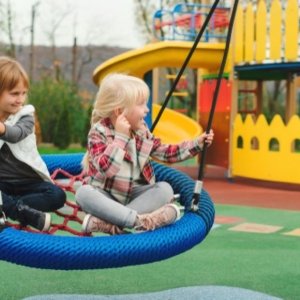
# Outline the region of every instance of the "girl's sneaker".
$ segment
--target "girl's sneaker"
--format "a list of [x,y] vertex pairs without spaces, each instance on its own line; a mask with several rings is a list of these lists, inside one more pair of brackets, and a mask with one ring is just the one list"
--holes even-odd
[[167,204],[156,210],[152,212],[153,213],[138,215],[138,220],[139,224],[134,228],[138,231],[143,231],[154,230],[161,227],[171,224],[175,222],[179,219],[180,215],[180,211],[176,204]]
[[111,235],[120,234],[124,233],[122,229],[116,225],[110,223],[93,216],[89,214],[87,214],[84,218],[82,225],[82,232],[87,233],[97,232],[101,232],[106,233]]

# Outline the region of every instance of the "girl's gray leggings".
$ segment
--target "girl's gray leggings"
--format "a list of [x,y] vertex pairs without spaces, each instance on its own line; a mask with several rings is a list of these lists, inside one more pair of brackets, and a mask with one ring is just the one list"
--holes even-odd
[[158,182],[151,185],[138,186],[133,189],[131,200],[126,206],[114,200],[110,194],[102,190],[97,189],[89,185],[84,185],[78,188],[75,197],[76,201],[83,211],[113,224],[123,227],[132,228],[136,221],[137,214],[151,213],[164,205],[172,201],[174,194],[173,190],[170,184],[166,182]]

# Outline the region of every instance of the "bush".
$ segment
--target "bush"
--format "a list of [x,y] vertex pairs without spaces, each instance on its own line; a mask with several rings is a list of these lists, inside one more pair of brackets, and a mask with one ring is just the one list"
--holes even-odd
[[82,147],[87,147],[87,143],[88,135],[91,125],[91,116],[93,108],[93,105],[90,105],[86,112],[84,125],[83,128],[83,132],[81,138],[80,143]]
[[60,114],[54,133],[53,140],[53,144],[59,148],[60,149],[67,149],[71,142],[71,130],[70,113],[67,107],[65,105],[64,107]]
[[[67,81],[57,81],[47,78],[32,84],[29,96],[29,102],[35,106],[42,132],[42,141],[45,143],[53,143],[55,138],[53,136],[58,134],[57,129],[61,124],[58,126],[59,122],[63,122],[63,115],[68,115],[67,119],[70,124],[70,129],[68,134],[70,135],[70,142],[78,143],[81,140],[83,132],[86,112],[83,107],[82,100],[79,96],[73,84]],[[67,134],[65,127],[60,134]]]

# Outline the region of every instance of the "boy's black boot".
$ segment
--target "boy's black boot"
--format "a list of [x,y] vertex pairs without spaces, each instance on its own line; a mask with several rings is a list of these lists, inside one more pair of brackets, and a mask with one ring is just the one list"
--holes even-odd
[[20,222],[22,226],[30,225],[31,226],[41,231],[45,231],[49,230],[51,223],[51,216],[49,213],[45,213],[32,208],[24,204],[22,203],[24,202],[19,201],[17,205],[18,213],[18,219]]

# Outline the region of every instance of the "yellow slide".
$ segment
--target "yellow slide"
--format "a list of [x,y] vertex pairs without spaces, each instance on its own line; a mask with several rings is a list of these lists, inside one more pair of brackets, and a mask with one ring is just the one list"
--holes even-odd
[[[182,114],[168,108],[166,108],[161,117],[153,133],[162,140],[162,142],[170,144],[175,144],[181,142],[185,140],[189,140],[194,138],[201,134],[203,130],[199,124],[192,119]],[[157,104],[153,104],[152,116],[152,120],[156,120],[155,119],[161,107]]]
[[[181,67],[187,56],[193,44],[192,42],[176,41],[165,41],[149,44],[142,48],[129,51],[114,57],[108,60],[97,67],[94,72],[93,77],[94,82],[98,85],[107,74],[115,72],[120,72],[129,74],[143,78],[144,74],[153,69],[159,67]],[[202,132],[202,129],[198,123],[182,114],[166,108],[155,130],[155,134],[165,142],[170,143],[176,143],[185,140],[194,138]],[[188,66],[195,69],[202,68],[206,69],[211,72],[217,72],[223,56],[224,44],[215,44],[199,43],[189,62]],[[158,105],[153,105],[153,121],[159,110]]]

